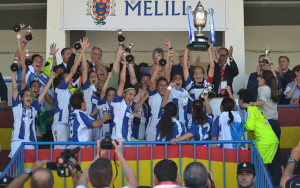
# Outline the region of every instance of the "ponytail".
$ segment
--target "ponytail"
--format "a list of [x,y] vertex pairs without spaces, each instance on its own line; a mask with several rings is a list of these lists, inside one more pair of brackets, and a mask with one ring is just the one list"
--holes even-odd
[[234,109],[235,104],[233,100],[234,99],[228,98],[230,97],[226,97],[222,100],[221,105],[223,107],[223,111],[228,112],[229,116],[230,121],[229,119],[228,124],[229,126],[234,120],[234,119],[233,115],[231,111],[235,110]]
[[159,122],[159,133],[161,138],[169,138],[173,129],[174,125],[172,119],[173,117],[177,115],[177,107],[175,103],[171,102],[169,102],[165,107],[164,112],[161,117],[160,121]]
[[193,109],[192,114],[192,120],[197,124],[195,125],[199,125],[201,126],[205,124],[207,121],[208,123],[208,119],[207,115],[203,112],[203,104],[201,100],[195,100],[192,105]]
[[274,103],[280,102],[279,101],[279,100],[277,92],[277,80],[276,78],[271,71],[267,70],[263,71],[263,72],[262,76],[265,81],[266,85],[270,87],[271,93],[271,98]]

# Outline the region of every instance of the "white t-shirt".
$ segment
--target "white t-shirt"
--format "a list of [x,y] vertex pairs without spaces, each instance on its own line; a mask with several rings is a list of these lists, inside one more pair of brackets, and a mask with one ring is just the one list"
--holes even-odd
[[273,102],[273,100],[271,98],[271,90],[269,86],[262,86],[258,87],[258,100],[262,100],[266,103],[264,105],[260,106],[258,106],[260,109],[265,115],[268,120],[270,119],[277,120],[278,120],[278,114],[277,107],[277,103]]

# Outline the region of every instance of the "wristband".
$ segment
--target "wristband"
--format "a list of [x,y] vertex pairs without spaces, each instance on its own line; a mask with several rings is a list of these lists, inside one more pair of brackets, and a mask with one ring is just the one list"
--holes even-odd
[[171,88],[173,87],[169,86],[166,88],[170,91],[173,89]]
[[50,54],[49,53],[49,58],[52,59],[53,59],[54,56]]
[[17,34],[17,39],[20,39],[21,38],[21,34]]
[[26,45],[27,45],[27,42],[23,41],[21,42]]
[[169,61],[172,63],[175,61],[173,59]]
[[123,44],[119,44],[119,46],[125,47],[125,45]]
[[170,47],[169,50],[173,49],[173,47]]

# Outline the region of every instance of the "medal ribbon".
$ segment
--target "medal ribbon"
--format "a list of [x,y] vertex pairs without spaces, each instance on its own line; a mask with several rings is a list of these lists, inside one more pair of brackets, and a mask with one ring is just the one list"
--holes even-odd
[[188,15],[189,31],[189,44],[191,44],[194,40],[195,42],[194,31],[193,22],[192,18],[193,19],[191,11],[191,6],[188,6]]
[[216,39],[215,33],[215,29],[213,16],[213,12],[214,12],[212,8],[210,8],[210,35],[211,45],[212,43],[215,47],[215,37]]

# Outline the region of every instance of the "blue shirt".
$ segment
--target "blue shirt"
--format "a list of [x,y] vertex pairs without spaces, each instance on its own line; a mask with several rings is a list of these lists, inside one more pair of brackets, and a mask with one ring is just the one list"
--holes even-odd
[[208,120],[209,121],[202,125],[197,125],[192,119],[190,120],[187,126],[187,132],[193,134],[194,136],[194,140],[197,141],[206,141],[210,140],[209,135],[210,137],[210,132],[213,120],[213,114],[209,114],[207,113]]

